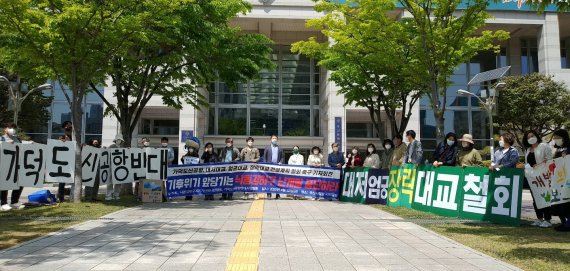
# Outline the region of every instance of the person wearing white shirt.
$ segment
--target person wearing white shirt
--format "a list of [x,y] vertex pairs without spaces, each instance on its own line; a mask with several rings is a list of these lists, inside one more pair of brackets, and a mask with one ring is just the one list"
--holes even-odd
[[[309,157],[307,161],[307,165],[315,167],[321,167],[325,165],[324,160],[324,158],[319,147],[315,146],[311,149],[311,155],[309,155]],[[318,200],[318,197],[315,197],[311,200]]]
[[293,149],[293,155],[291,155],[288,161],[288,164],[291,165],[304,165],[304,159],[303,155],[299,153],[299,148],[298,146],[294,146]]

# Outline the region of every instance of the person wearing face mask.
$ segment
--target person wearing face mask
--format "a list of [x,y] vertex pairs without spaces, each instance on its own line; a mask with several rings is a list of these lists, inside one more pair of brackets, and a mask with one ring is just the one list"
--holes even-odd
[[500,148],[497,149],[494,154],[494,159],[488,169],[495,170],[500,170],[500,168],[515,168],[518,162],[519,158],[519,154],[517,149],[512,146],[515,140],[513,134],[506,132],[501,135],[499,143]]
[[[282,148],[278,144],[278,136],[276,135],[272,135],[270,139],[271,139],[271,143],[265,148],[264,153],[262,157],[262,161],[265,163],[279,164],[283,164],[284,162],[284,153]],[[271,193],[267,193],[267,198],[270,199],[271,197]],[[276,199],[280,198],[280,194],[276,194]]]
[[[553,158],[552,150],[548,144],[543,143],[539,135],[534,131],[528,131],[524,134],[523,141],[523,145],[526,150],[525,153],[525,167],[530,168],[543,163]],[[537,218],[530,226],[534,226],[544,228],[548,228],[552,226],[550,221],[552,217],[551,212],[551,207],[541,208],[543,209],[538,209],[533,196],[533,205]]]
[[433,159],[434,160],[433,165],[434,167],[445,166],[455,166],[457,159],[457,137],[455,133],[450,132],[446,135],[446,139],[442,142],[439,143],[434,152]]
[[347,167],[352,168],[362,167],[363,165],[363,160],[359,153],[359,151],[358,147],[354,146],[352,149],[351,153],[347,154]]
[[376,149],[374,144],[371,143],[367,145],[367,154],[365,159],[363,163],[363,167],[378,169],[380,168],[380,159],[377,153],[376,154]]
[[324,158],[321,152],[321,150],[318,146],[314,146],[311,150],[311,154],[309,156],[307,161],[307,165],[315,167],[321,167],[325,165],[324,162]]
[[390,169],[392,163],[394,152],[394,144],[391,139],[386,139],[383,141],[384,153],[383,151],[380,157],[380,168],[383,169]]
[[[240,153],[240,160],[246,162],[254,162],[254,163],[258,162],[260,158],[260,154],[258,148],[254,148],[254,140],[251,136],[246,139],[246,147],[243,148]],[[247,199],[249,198],[249,193],[244,193],[244,198]],[[255,198],[257,198],[257,195],[255,195]]]
[[[184,146],[187,151],[185,155],[181,158],[181,163],[184,164],[199,164],[200,160],[198,152],[199,148],[199,141],[197,138],[193,137],[193,138],[187,140],[185,146]],[[185,196],[185,200],[192,200],[194,196]]]
[[[240,153],[238,149],[233,146],[233,139],[231,138],[226,138],[225,140],[226,146],[221,152],[219,157],[220,161],[228,163],[241,161],[240,160]],[[233,198],[233,193],[222,193],[220,200],[232,200]]]
[[294,146],[292,152],[293,150],[293,154],[289,157],[288,164],[291,165],[304,165],[304,158],[302,154],[300,154],[299,148],[298,146]]
[[345,163],[344,155],[343,152],[339,151],[339,144],[335,142],[336,143],[331,144],[332,151],[328,156],[328,165],[331,167],[335,168],[339,168],[339,169],[343,167]]
[[64,121],[62,125],[62,129],[63,127],[65,137],[69,139],[67,140],[71,140],[73,137],[72,138],[73,130],[73,125],[71,121]]
[[151,143],[149,139],[147,137],[143,137],[141,140],[141,143],[145,149],[149,147],[150,147]]
[[457,165],[461,167],[474,166],[482,166],[482,159],[481,155],[478,150],[475,149],[474,146],[473,136],[470,134],[464,134],[463,137],[459,140],[461,143],[461,148],[458,154],[458,160]]
[[422,145],[420,141],[415,139],[416,135],[415,131],[411,130],[407,130],[409,131],[406,131],[406,139],[408,140],[409,144],[408,144],[404,158],[404,163],[418,165],[423,163],[423,149]]
[[168,159],[168,164],[171,165],[175,162],[175,158],[174,149],[170,146],[169,145],[169,139],[166,137],[162,137],[161,140],[161,147],[163,148],[167,148],[168,150],[168,156],[167,161]]
[[407,145],[403,142],[403,137],[400,135],[395,135],[393,138],[394,147],[395,147],[392,159],[392,162],[391,162],[393,166],[399,166],[404,163],[404,157],[407,149]]
[[[10,204],[8,204],[8,191],[6,190],[0,191],[0,211],[8,211],[14,208],[18,209],[22,209],[26,206],[19,202],[19,200],[23,190],[23,186],[16,190],[12,190],[11,195]],[[3,134],[0,138],[0,142],[4,142],[12,144],[15,143],[22,143],[20,139],[16,135],[17,125],[12,123],[6,123],[2,125],[3,130]]]
[[[207,164],[218,163],[219,161],[217,153],[214,150],[213,143],[209,142],[205,144],[205,146],[204,151],[201,157],[201,162]],[[214,200],[214,195],[210,194],[211,195],[205,195],[205,200]]]
[[[568,147],[570,147],[570,138],[568,132],[565,130],[561,129],[553,132],[552,140],[554,144],[554,159],[564,157],[568,154]],[[554,205],[551,207],[551,211],[559,216],[561,224],[553,228],[557,231],[567,232],[570,231],[570,202]]]

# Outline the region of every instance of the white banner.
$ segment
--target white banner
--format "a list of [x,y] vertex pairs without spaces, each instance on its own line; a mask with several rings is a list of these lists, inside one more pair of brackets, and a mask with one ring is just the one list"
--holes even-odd
[[16,143],[0,142],[0,190],[10,190],[19,189],[18,182],[17,184],[19,165],[19,151],[21,144]]
[[111,161],[111,150],[113,149],[102,149],[100,155],[99,169],[100,179],[100,185],[104,185],[113,183],[112,182]]
[[146,175],[147,179],[158,180],[162,180],[167,178],[167,174],[168,164],[167,160],[168,154],[168,149],[164,148],[152,148],[147,151],[147,163],[148,163]]
[[101,149],[90,146],[84,146],[82,149],[82,182],[84,186],[89,187],[93,187],[98,174],[100,157],[101,155]]
[[570,156],[566,156],[565,158],[560,158],[554,159],[554,163],[555,167],[551,181],[552,191],[552,197],[551,204],[555,205],[563,203],[570,202],[570,179],[568,174],[570,171]]
[[111,165],[112,173],[112,184],[120,184],[134,182],[132,173],[131,175],[130,162],[130,150],[127,148],[113,148],[115,149],[110,149],[111,153],[112,161]]
[[20,166],[19,171],[18,182],[19,186],[24,187],[35,187],[40,188],[44,186],[45,175],[46,169],[45,165],[46,161],[46,145],[42,144],[33,143],[31,144],[22,144],[20,147],[19,162]]
[[131,174],[130,178],[134,181],[138,181],[146,178],[147,158],[146,153],[144,149],[135,148],[131,148],[130,151],[130,164]]
[[47,146],[48,151],[46,157],[47,157],[46,166],[46,182],[53,183],[74,183],[75,165],[75,155],[76,143],[73,141],[66,141],[49,139]]

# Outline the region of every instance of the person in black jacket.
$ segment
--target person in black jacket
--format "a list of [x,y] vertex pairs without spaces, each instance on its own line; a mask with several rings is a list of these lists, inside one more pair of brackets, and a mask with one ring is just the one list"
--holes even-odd
[[446,135],[446,139],[442,142],[439,143],[434,153],[433,158],[434,161],[433,164],[435,167],[442,166],[455,166],[457,161],[457,156],[458,152],[457,145],[457,137],[455,133],[450,132]]
[[[219,162],[218,155],[214,150],[213,143],[209,142],[205,144],[205,148],[201,158],[202,163],[209,164],[213,163],[217,163]],[[214,200],[214,195],[210,194],[211,195],[205,195],[205,200]]]

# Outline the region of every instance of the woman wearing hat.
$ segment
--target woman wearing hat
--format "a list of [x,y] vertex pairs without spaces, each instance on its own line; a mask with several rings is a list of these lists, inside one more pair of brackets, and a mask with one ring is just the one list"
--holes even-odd
[[[185,150],[186,148],[187,152],[181,159],[181,163],[184,164],[197,164],[201,161],[200,160],[198,152],[199,148],[199,140],[195,137],[192,138],[187,140],[185,146]],[[192,200],[194,196],[187,196],[186,195],[185,200]]]
[[458,161],[457,165],[462,167],[473,166],[482,166],[482,159],[481,155],[478,150],[474,148],[473,136],[469,134],[464,134],[462,138],[458,140],[461,142],[461,147],[458,156]]

